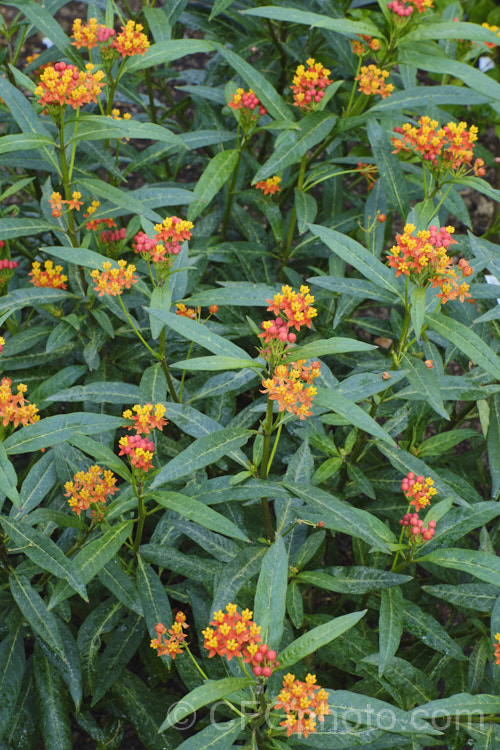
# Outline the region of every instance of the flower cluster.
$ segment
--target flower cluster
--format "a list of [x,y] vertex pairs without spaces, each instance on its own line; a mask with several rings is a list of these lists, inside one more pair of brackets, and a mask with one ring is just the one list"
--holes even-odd
[[91,276],[96,282],[94,289],[100,297],[106,294],[113,296],[121,295],[124,289],[130,289],[132,284],[138,282],[138,277],[133,275],[136,269],[133,264],[127,264],[125,260],[118,260],[118,268],[112,268],[111,262],[107,261],[103,261],[103,271],[95,270],[91,271]]
[[101,44],[108,42],[109,38],[113,37],[116,32],[112,29],[98,23],[96,18],[90,18],[85,25],[80,18],[73,20],[72,35],[73,41],[70,43],[79,49],[83,47],[90,51],[95,47]]
[[199,316],[201,312],[201,308],[197,306],[196,310],[192,308],[187,308],[184,303],[176,303],[176,315],[194,320]]
[[12,393],[11,389],[12,381],[7,377],[3,377],[0,383],[0,418],[4,427],[11,423],[16,427],[20,424],[24,426],[37,422],[40,418],[36,404],[33,404],[26,401],[23,394],[27,391],[27,386],[21,382],[17,386],[17,393]]
[[137,435],[121,437],[119,441],[120,448],[119,455],[128,455],[131,465],[146,472],[153,467],[152,461],[155,447],[153,442],[136,434]]
[[[460,259],[456,267],[453,267],[453,262],[447,253],[447,247],[456,242],[451,236],[455,229],[450,226],[438,230],[433,224],[426,230],[420,230],[414,235],[415,228],[414,224],[406,224],[402,234],[396,236],[396,244],[390,249],[389,265],[396,269],[396,276],[403,274],[409,276],[414,283],[421,287],[431,283],[433,288],[439,287],[441,291],[436,296],[441,299],[443,304],[450,300],[456,299],[473,301],[468,291],[469,285],[462,280],[471,275],[474,271],[465,259]],[[459,278],[457,270],[461,273],[462,279]]]
[[250,115],[255,119],[268,113],[267,111],[255,94],[251,88],[247,91],[241,88],[238,88],[235,94],[232,95],[228,105],[232,110],[243,110],[246,115]]
[[221,610],[214,612],[214,619],[210,623],[211,627],[206,628],[203,632],[204,639],[204,648],[209,651],[209,659],[216,655],[225,656],[229,662],[235,656],[242,659],[246,663],[251,663],[254,668],[254,675],[268,677],[272,674],[272,668],[280,666],[276,659],[276,653],[263,644],[259,628],[252,619],[252,612],[246,608],[241,614],[237,612],[237,606],[229,602],[225,613]]
[[380,94],[383,99],[390,96],[395,87],[391,84],[386,82],[390,72],[381,69],[372,64],[361,67],[360,74],[354,79],[359,81],[359,90],[366,95],[373,95]]
[[150,45],[148,38],[143,32],[143,26],[130,19],[126,25],[121,27],[121,32],[113,38],[112,45],[124,58],[138,54],[143,55]]
[[0,290],[6,290],[8,286],[9,281],[13,274],[13,270],[18,266],[18,263],[7,258],[0,259]]
[[418,128],[409,123],[393,128],[403,138],[395,137],[391,138],[394,148],[394,153],[406,152],[417,156],[438,172],[446,171],[451,168],[455,173],[461,166],[465,165],[472,169],[475,175],[484,177],[485,171],[483,159],[476,159],[473,163],[473,144],[477,140],[478,128],[473,125],[468,130],[466,122],[455,123],[450,122],[440,129],[438,122],[427,116],[422,116],[418,122]]
[[320,103],[324,95],[324,91],[332,82],[329,77],[331,71],[325,68],[318,62],[316,63],[314,58],[309,58],[306,62],[307,67],[300,65],[297,68],[294,76],[292,85],[290,87],[294,95],[294,106],[306,109],[313,109],[316,105]]
[[359,56],[363,56],[370,51],[376,51],[380,50],[381,46],[380,42],[377,38],[373,38],[368,35],[358,35],[359,39],[351,41],[351,44],[353,53]]
[[413,543],[431,540],[435,532],[436,522],[432,520],[428,522],[428,528],[424,526],[423,521],[419,518],[418,513],[411,513],[407,512],[400,521],[400,523],[409,533],[410,539]]
[[50,65],[46,66],[41,73],[39,85],[35,89],[35,94],[39,97],[38,102],[43,105],[45,111],[49,105],[65,106],[70,105],[75,109],[96,100],[103,87],[102,79],[106,76],[102,70],[93,73],[94,65],[87,63],[85,71],[80,70],[73,65],[58,61],[54,66]]
[[5,340],[1,335],[0,338],[0,354],[3,350],[3,348],[5,344]]
[[192,222],[174,216],[165,218],[161,224],[154,225],[156,233],[152,239],[147,236],[144,232],[140,231],[135,235],[133,247],[136,253],[141,253],[146,260],[156,263],[167,260],[168,256],[177,255],[180,251],[182,242],[191,238]]
[[[186,617],[183,612],[179,611],[176,615],[172,628],[168,629],[162,623],[158,623],[154,627],[157,634],[157,638],[151,640],[150,646],[157,651],[158,656],[168,655],[175,660],[175,656],[182,653],[184,642],[187,636],[183,631],[189,627],[186,622]],[[165,632],[169,634],[168,639],[165,635]]]
[[116,478],[112,472],[94,464],[87,472],[81,471],[74,475],[74,480],[65,483],[66,496],[68,497],[68,502],[72,509],[77,515],[91,507],[90,517],[97,522],[103,519],[107,497],[112,495],[119,490],[116,486]]
[[434,486],[434,482],[430,477],[426,478],[421,475],[415,476],[414,472],[409,472],[403,479],[401,485],[401,489],[417,513],[423,508],[429,504],[431,499],[437,492]]
[[370,191],[374,187],[378,174],[378,167],[374,164],[370,164],[361,162],[357,162],[357,167],[356,171],[360,172],[365,178],[367,182],[367,190]]
[[262,321],[261,326],[263,333],[259,334],[259,337],[263,338],[264,342],[268,343],[273,340],[277,340],[283,343],[295,343],[296,339],[296,334],[292,332],[289,332],[286,322],[282,318],[278,317],[273,321]]
[[273,312],[276,317],[281,313],[285,316],[286,323],[289,328],[293,327],[298,331],[303,325],[310,329],[312,319],[317,315],[317,311],[312,305],[314,302],[314,298],[310,293],[309,287],[302,285],[298,293],[293,291],[290,286],[282,286],[282,291],[274,296],[274,300],[266,299],[270,306],[266,309]]
[[126,235],[126,231],[125,227],[120,229],[101,230],[100,235],[100,240],[105,244],[118,243],[124,240]]
[[264,195],[273,194],[280,192],[280,188],[281,178],[278,176],[274,176],[264,180],[258,181],[255,186],[257,190],[258,188],[264,192]]
[[433,7],[432,0],[393,0],[387,4],[388,10],[392,11],[396,16],[404,18],[412,15],[415,9],[416,9],[420,15],[422,13]]
[[500,664],[500,633],[495,634],[495,640],[498,642],[494,644],[495,651],[496,663],[496,665]]
[[150,403],[143,406],[136,404],[130,409],[123,411],[123,418],[133,420],[134,424],[128,427],[128,430],[135,429],[136,433],[146,435],[156,428],[161,430],[168,422],[164,417],[166,407],[159,403],[154,406]]
[[[486,21],[481,24],[484,28],[488,29],[494,33],[499,37],[500,37],[500,33],[499,28],[497,25],[489,25]],[[495,43],[490,42],[486,42],[484,43],[489,49],[493,48],[497,46]]]
[[320,363],[316,361],[309,366],[305,366],[305,359],[287,365],[278,365],[274,370],[273,377],[262,380],[263,389],[260,393],[268,393],[271,401],[277,400],[280,412],[286,410],[303,420],[307,417],[312,415],[311,406],[313,397],[318,392],[312,384],[313,380],[320,375]]
[[75,210],[79,211],[84,202],[80,200],[82,194],[78,191],[72,191],[72,198],[68,200],[62,198],[61,194],[56,191],[51,194],[49,200],[49,204],[51,208],[51,213],[54,218],[60,218],[62,210],[64,204],[68,205],[68,210]]
[[86,230],[96,230],[101,223],[105,224],[109,228],[116,228],[116,223],[113,218],[95,219],[91,219],[90,218],[100,206],[100,202],[98,200],[94,200],[87,208],[83,216],[90,219],[86,224]]
[[283,679],[283,688],[277,698],[275,709],[284,709],[286,713],[286,720],[279,725],[286,727],[288,738],[293,734],[302,735],[307,738],[309,733],[316,731],[316,719],[323,723],[325,715],[332,714],[328,704],[328,692],[316,684],[316,675],[308,674],[304,682],[297,680],[293,674],[287,674]]
[[36,261],[32,263],[32,269],[28,274],[31,278],[31,282],[34,286],[58,289],[66,289],[68,277],[62,273],[63,267],[59,265],[54,266],[53,261],[47,259],[44,264],[44,268],[42,271],[40,262]]

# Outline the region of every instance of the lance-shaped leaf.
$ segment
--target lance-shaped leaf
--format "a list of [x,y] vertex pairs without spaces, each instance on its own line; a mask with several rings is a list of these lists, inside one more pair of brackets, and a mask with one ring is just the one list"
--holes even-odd
[[366,614],[367,610],[355,612],[335,618],[328,622],[312,629],[294,641],[279,654],[280,670],[286,670],[297,662],[333,640],[352,627]]
[[123,419],[107,415],[88,412],[76,412],[69,414],[62,414],[42,419],[34,424],[28,425],[8,437],[3,444],[8,454],[19,454],[34,451],[53,446],[68,440],[73,433],[78,431],[88,435],[97,434],[123,426]]
[[57,670],[49,661],[39,646],[35,643],[34,662],[35,685],[39,715],[41,719],[40,726],[45,747],[55,750],[72,750],[73,746],[66,688]]
[[62,646],[60,642],[58,625],[56,617],[48,610],[44,601],[25,576],[17,575],[13,570],[9,577],[10,587],[12,595],[16,603],[35,634],[45,641],[45,643],[57,653],[62,654]]
[[122,671],[132,658],[139,647],[144,635],[145,626],[143,616],[133,612],[126,619],[113,633],[103,653],[98,660],[97,674],[92,697],[92,706],[96,704],[106,692],[118,679]]
[[411,580],[411,576],[396,574],[380,569],[361,566],[346,567],[341,565],[328,568],[324,568],[320,571],[305,571],[296,576],[294,580],[298,583],[304,583],[340,593],[355,594],[363,594],[396,586]]
[[215,462],[235,449],[247,443],[252,434],[250,430],[238,428],[226,428],[212,433],[195,441],[163,467],[155,478],[151,485],[152,490],[164,484],[188,475],[197,470]]
[[302,359],[306,359],[333,354],[338,354],[356,351],[367,351],[377,348],[374,346],[360,340],[343,337],[333,337],[329,339],[319,339],[310,343],[300,346],[293,347],[293,350],[280,361],[286,363]]
[[411,385],[418,391],[424,394],[426,400],[439,415],[449,421],[449,416],[444,407],[443,400],[441,396],[438,378],[434,371],[426,366],[423,361],[412,356],[404,355],[402,359],[403,366],[408,369],[408,379]]
[[467,660],[460,647],[448,634],[445,628],[432,617],[429,613],[423,611],[414,602],[404,601],[403,617],[405,628],[414,635],[421,639],[426,645],[441,653],[447,654],[458,660]]
[[213,48],[212,44],[206,41],[198,39],[181,39],[179,40],[169,40],[161,41],[150,46],[144,56],[133,56],[129,57],[125,60],[124,69],[126,73],[143,70],[152,67],[156,67],[170,61],[176,60],[187,55],[213,52]]
[[494,555],[481,551],[473,550],[445,548],[434,551],[427,555],[424,555],[418,558],[418,563],[424,563],[428,562],[448,568],[460,570],[488,583],[498,585],[500,578],[500,559]]
[[210,680],[193,690],[173,707],[160,727],[159,732],[164,731],[204,706],[227,697],[235,692],[244,688],[255,682],[247,678],[224,678],[216,681]]
[[192,222],[209,204],[229,179],[238,163],[238,152],[235,148],[216,153],[202,173],[194,190],[194,194],[199,198],[188,208],[187,217]]
[[249,15],[267,18],[292,23],[303,24],[307,26],[327,29],[331,31],[351,37],[358,34],[366,34],[380,37],[380,31],[377,27],[367,20],[359,21],[353,21],[342,18],[333,18],[326,15],[297,9],[289,7],[266,6],[246,10],[242,13]]
[[47,536],[23,522],[1,517],[0,521],[6,534],[10,537],[12,543],[17,549],[22,549],[26,556],[43,569],[64,580],[88,603],[88,598],[84,584],[73,561],[65,555],[63,551]]
[[208,726],[187,739],[178,746],[176,750],[228,750],[233,747],[233,743],[243,731],[246,721],[245,717],[240,717],[227,722],[219,722],[213,725]]
[[15,626],[0,644],[0,736],[4,735],[5,730],[11,719],[11,715],[21,688],[25,667],[25,656],[23,640],[21,630],[22,618],[19,612]]
[[389,139],[377,121],[373,120],[369,120],[367,128],[367,132],[373,154],[387,199],[390,205],[398,209],[401,217],[405,217],[409,210],[408,195],[405,178],[398,158],[393,152],[393,148]]
[[248,537],[231,521],[204,503],[188,496],[176,492],[158,491],[150,493],[150,497],[160,505],[174,511],[206,528],[224,535],[245,541],[249,541]]
[[462,323],[458,321],[438,313],[426,315],[426,320],[430,327],[453,344],[471,360],[481,367],[496,380],[500,380],[500,359],[496,353],[487,345],[483,339]]
[[355,507],[316,487],[305,484],[292,483],[285,481],[284,485],[294,495],[305,500],[314,513],[310,514],[302,508],[297,509],[297,514],[304,517],[312,515],[319,520],[323,520],[327,527],[362,539],[372,546],[385,552],[390,552],[391,546],[397,543],[397,539],[393,533],[382,521],[372,514],[364,510]]
[[379,618],[379,652],[378,673],[381,678],[385,669],[396,653],[398,648],[403,630],[403,616],[404,602],[400,586],[389,589],[384,589],[381,593],[381,602]]
[[288,556],[282,536],[277,536],[276,540],[268,549],[264,556],[257,584],[254,606],[254,619],[261,627],[262,640],[268,644],[272,650],[279,647],[283,630],[283,624],[285,615],[288,572]]
[[385,430],[365,411],[359,406],[342,395],[337,390],[322,388],[317,388],[318,392],[314,399],[316,405],[325,407],[344,417],[349,423],[369,434],[380,439],[391,446],[396,446],[395,442]]

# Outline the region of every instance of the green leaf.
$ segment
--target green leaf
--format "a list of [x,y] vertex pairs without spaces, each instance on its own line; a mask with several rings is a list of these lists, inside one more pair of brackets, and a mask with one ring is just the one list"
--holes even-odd
[[170,40],[159,42],[150,46],[143,56],[138,55],[127,58],[124,64],[123,71],[127,73],[144,70],[151,67],[156,67],[164,63],[172,61],[188,55],[213,52],[213,45],[207,41],[191,38],[193,39]]
[[40,639],[39,646],[49,660],[56,668],[58,672],[68,687],[70,695],[72,696],[76,709],[79,710],[82,699],[82,674],[80,658],[75,640],[68,626],[60,619],[56,617],[56,622],[58,630],[58,637],[61,645],[58,654],[53,651]]
[[[150,304],[151,309],[154,309],[169,313],[172,303],[172,291],[164,286],[155,286],[151,295]],[[152,338],[158,339],[164,326],[158,319],[151,315],[150,316],[150,325]]]
[[55,19],[53,15],[46,8],[31,0],[15,0],[15,2],[5,4],[12,4],[26,16],[33,25],[37,31],[42,32],[44,36],[48,37],[55,47],[64,55],[69,58],[71,62],[79,68],[83,68],[81,57],[71,44],[69,39],[63,31],[62,27]]
[[422,586],[426,593],[448,602],[458,607],[462,607],[468,610],[475,610],[483,612],[491,612],[498,597],[498,587],[494,585],[474,583],[470,584],[448,585],[443,584],[430,586]]
[[137,584],[145,619],[149,634],[152,639],[158,637],[154,628],[157,623],[163,623],[167,629],[171,628],[173,619],[170,604],[167,595],[159,577],[149,565],[143,561],[142,557],[138,554],[137,561]]
[[[57,225],[36,219],[32,219],[24,217],[12,218],[6,218],[1,219],[0,234],[0,240],[16,239],[17,238],[36,235],[46,232],[62,232],[61,228]],[[67,293],[57,295],[56,299],[71,296]],[[45,289],[46,292],[55,291],[61,292],[63,290],[51,290]],[[30,289],[31,292],[35,292],[35,289]],[[8,298],[5,298],[1,301],[3,302]]]
[[119,267],[117,262],[102,255],[86,248],[78,248],[62,246],[41,246],[40,251],[66,262],[92,269],[101,269],[103,261],[108,260],[113,268]]
[[303,600],[300,588],[293,580],[288,586],[286,599],[287,611],[292,623],[296,628],[300,628],[302,626],[304,614],[303,609]]
[[[454,507],[449,510],[439,522],[436,528],[436,532],[432,539],[426,544],[425,553],[428,554],[436,547],[443,546],[450,546],[471,531],[489,523],[493,519],[500,515],[500,504],[492,501],[475,504],[469,508],[459,507]],[[439,506],[435,505],[429,509],[424,519],[425,524],[433,518],[433,511]]]
[[298,130],[289,131],[283,141],[277,147],[269,158],[253,177],[252,184],[265,179],[282,171],[287,167],[296,164],[308,151],[327,137],[332,130],[337,118],[329,112],[317,111],[307,115],[301,120]]
[[306,191],[294,188],[295,204],[299,233],[302,234],[308,230],[307,223],[313,223],[316,217],[318,209],[316,199]]
[[391,110],[414,112],[419,107],[428,108],[430,104],[437,106],[444,104],[470,105],[488,102],[491,98],[470,88],[453,85],[419,86],[393,92],[390,97],[376,103],[370,107],[370,114],[377,112],[387,112]]
[[161,725],[159,731],[162,732],[196,711],[204,706],[227,697],[235,692],[253,684],[254,681],[247,678],[235,678],[229,677],[217,681],[209,680],[189,693],[175,705],[175,710],[172,710]]
[[[106,563],[111,559],[121,546],[129,534],[133,525],[133,521],[125,521],[112,527],[102,535],[87,543],[73,558],[75,566],[78,570],[84,584],[88,584]],[[49,610],[72,595],[70,587],[63,582],[59,582],[56,586],[49,603]]]
[[247,358],[249,362],[252,362],[250,356],[242,349],[228,340],[212,332],[204,325],[195,321],[170,313],[156,310],[146,307],[144,309],[165,323],[168,327],[188,340],[197,343],[217,355],[240,358]]
[[342,18],[333,18],[320,14],[288,7],[265,6],[265,7],[254,8],[243,11],[243,15],[249,15],[272,19],[292,23],[303,24],[309,27],[327,29],[334,32],[351,37],[360,34],[367,34],[371,36],[380,37],[380,31],[375,25],[368,21],[353,21]]
[[43,739],[46,747],[52,750],[72,750],[73,746],[71,728],[66,697],[67,693],[66,688],[57,670],[46,657],[39,646],[35,642],[34,661],[34,671],[37,702],[39,715],[41,720],[40,725]]
[[[285,481],[283,485],[297,497],[303,499],[314,511],[315,517],[324,521],[326,527],[360,538],[375,548],[385,552],[390,552],[392,545],[397,543],[397,539],[393,533],[382,521],[372,514],[364,510],[357,508],[318,488],[304,484],[292,483]],[[300,517],[304,512],[302,508],[296,511]]]
[[452,21],[442,18],[433,17],[431,23],[431,19],[423,18],[416,28],[412,29],[405,37],[405,43],[408,42],[433,39],[435,40],[448,39],[452,40],[463,39],[496,43],[498,38],[493,31],[476,23],[470,23],[458,21]]
[[365,278],[392,293],[397,297],[402,298],[399,285],[390,269],[382,263],[364,247],[348,236],[319,225],[311,225],[309,230],[338,256],[358,270]]
[[[363,695],[343,690],[339,690],[330,693],[328,704],[332,712],[332,719],[349,720],[350,713],[354,721],[358,724],[376,727],[382,725],[386,732],[396,733],[401,732],[412,735],[416,732],[421,732],[431,735],[440,735],[441,731],[426,723],[422,719],[427,713],[419,713],[421,706],[416,709],[413,715],[389,703],[370,696]],[[385,750],[387,746],[385,742],[381,746]],[[390,721],[381,719],[390,716]],[[397,747],[402,747],[398,742]]]
[[390,663],[398,650],[403,630],[403,620],[404,602],[400,586],[392,588],[384,589],[381,593],[381,599],[379,619],[379,650],[378,673],[379,677],[382,677],[386,668]]
[[489,407],[489,422],[487,438],[488,461],[489,465],[491,480],[491,496],[494,500],[500,493],[500,395],[497,393],[490,398]]
[[127,120],[123,119],[115,120],[107,116],[80,114],[78,120],[78,129],[69,141],[88,141],[115,138],[129,138],[155,141],[171,144],[173,152],[187,149],[181,138],[170,131],[165,127],[148,122],[143,122],[133,119]]
[[340,354],[355,351],[367,351],[375,349],[376,347],[365,342],[354,339],[343,337],[333,337],[328,339],[318,339],[302,346],[295,346],[290,353],[285,356],[281,361],[283,364],[303,359],[308,359],[333,354]]
[[445,716],[455,716],[459,717],[461,713],[466,717],[470,717],[474,711],[481,714],[500,713],[500,697],[492,695],[478,694],[480,695],[473,695],[466,693],[457,693],[447,698],[435,700],[414,709],[411,713],[420,718],[430,718],[433,720]]
[[239,159],[239,152],[235,149],[229,149],[227,150],[218,152],[211,160],[202,173],[193,192],[199,198],[196,202],[189,206],[187,214],[188,220],[192,221],[208,206],[210,202],[217,194],[228,180],[237,166]]
[[438,313],[436,314],[426,314],[426,321],[432,329],[452,343],[471,360],[481,367],[484,371],[493,376],[496,380],[500,380],[500,359],[486,343],[475,333],[469,328],[458,321]]
[[327,408],[340,415],[346,419],[351,424],[372,436],[377,437],[385,443],[391,446],[395,446],[395,442],[383,428],[365,411],[359,406],[342,395],[337,390],[322,388],[317,388],[318,392],[314,399],[315,405]]
[[17,454],[30,452],[53,446],[66,441],[77,431],[87,434],[100,434],[123,426],[123,419],[102,414],[87,412],[75,412],[70,414],[63,414],[45,418],[34,424],[24,427],[7,438],[3,444],[8,454]]
[[57,480],[57,476],[52,451],[44,455],[37,463],[33,465],[23,482],[20,493],[20,499],[19,506],[15,507],[15,516],[25,515],[38,506],[52,488]]
[[188,496],[175,492],[160,491],[149,493],[149,496],[161,506],[172,510],[204,527],[221,534],[244,541],[249,542],[248,537],[231,521],[202,502]]
[[42,568],[59,578],[65,580],[88,603],[88,598],[85,587],[72,560],[66,557],[64,553],[48,536],[20,521],[16,521],[0,516],[0,521],[5,532],[17,548],[22,548],[27,557]]
[[[146,201],[133,197],[131,193],[113,186],[101,180],[90,178],[84,178],[79,180],[79,186],[85,189],[91,195],[106,199],[115,206],[125,210],[127,213],[136,214],[144,217],[155,223],[162,223],[162,217],[146,205]],[[92,218],[98,218],[97,210]]]
[[206,727],[187,739],[178,746],[176,750],[229,750],[244,728],[246,720],[243,718],[236,718],[230,721],[217,723]]
[[84,680],[87,692],[92,692],[95,679],[97,657],[101,644],[101,636],[115,628],[123,620],[124,610],[123,604],[110,597],[91,610],[80,627],[78,634],[77,641]]
[[411,306],[410,310],[412,322],[416,338],[420,338],[421,331],[424,320],[426,305],[426,290],[423,288],[415,288],[411,296]]
[[254,605],[254,619],[261,627],[262,640],[268,644],[271,649],[277,649],[281,641],[285,614],[288,571],[288,556],[282,536],[278,536],[264,555],[256,589]]
[[399,51],[399,61],[411,67],[426,71],[443,75],[453,76],[459,79],[476,92],[483,94],[491,99],[500,101],[500,84],[475,68],[468,64],[450,59],[448,56],[439,57],[415,52],[411,47],[402,46]]
[[252,368],[261,369],[263,365],[248,359],[226,357],[219,355],[209,356],[180,361],[169,365],[171,368],[189,371],[218,371],[237,370],[247,368]]
[[213,578],[216,571],[212,561],[204,560],[197,557],[184,554],[173,548],[165,546],[161,544],[150,543],[140,547],[140,553],[144,560],[154,563],[160,567],[169,569],[172,572],[180,574],[198,583],[208,584]]
[[87,385],[78,385],[58,392],[47,397],[48,401],[78,402],[89,401],[95,404],[107,403],[120,404],[136,403],[140,400],[139,389],[137,386],[121,382],[107,381],[109,382],[93,382]]
[[417,637],[427,646],[437,651],[448,655],[457,660],[467,660],[460,647],[448,634],[444,627],[439,623],[428,613],[423,611],[414,603],[409,601],[405,601],[403,611],[404,626],[410,632]]
[[393,152],[393,146],[386,134],[376,120],[369,120],[367,127],[367,133],[371,148],[388,202],[399,211],[401,217],[405,218],[409,210],[409,201],[405,178],[398,158]]
[[449,416],[446,410],[440,393],[439,382],[436,373],[425,365],[423,361],[414,357],[405,354],[402,359],[402,363],[408,370],[408,379],[410,383],[414,388],[425,396],[425,399],[434,410],[441,416],[449,421]]
[[[53,145],[53,140],[50,136],[50,131],[43,123],[42,119],[38,116],[27,98],[22,94],[21,90],[12,85],[8,80],[2,78],[0,81],[0,96],[4,101],[11,115],[25,136],[38,134],[51,140]],[[2,224],[6,220],[2,217]],[[2,140],[7,137],[3,135]],[[31,221],[36,222],[33,218]]]
[[151,484],[151,488],[155,489],[167,483],[186,476],[199,469],[218,461],[223,456],[247,443],[253,432],[240,428],[226,428],[212,433],[204,437],[198,438],[161,469]]
[[420,443],[418,450],[418,454],[420,457],[440,455],[453,448],[460,443],[466,440],[477,438],[484,440],[483,436],[475,430],[466,428],[464,429],[456,429],[441,433],[438,435],[434,435]]
[[98,572],[98,576],[101,583],[114,595],[117,600],[123,604],[130,610],[138,614],[143,615],[142,607],[137,588],[129,575],[124,571],[119,563],[116,559],[112,559]]
[[397,586],[411,580],[411,576],[395,574],[388,571],[368,567],[358,566],[352,567],[337,566],[314,571],[303,571],[293,579],[298,583],[304,583],[339,593],[352,594],[362,594]]
[[217,580],[214,592],[214,598],[210,610],[212,612],[225,608],[226,604],[230,601],[234,600],[241,589],[260,569],[263,556],[267,548],[262,546],[255,548],[245,548],[228,563],[224,565],[222,571]]
[[333,640],[352,627],[366,614],[367,610],[355,612],[335,618],[324,624],[317,626],[294,641],[283,650],[279,655],[280,667],[280,671],[287,670],[297,662]]
[[10,587],[12,595],[24,617],[36,635],[37,635],[56,653],[62,655],[63,651],[60,641],[58,625],[57,620],[53,614],[48,610],[44,601],[31,585],[28,579],[22,575],[17,575],[15,571],[12,571],[9,577]]
[[22,619],[19,613],[14,629],[0,642],[0,737],[2,737],[12,717],[12,712],[16,703],[21,688],[25,667],[25,654],[21,628],[22,624]]
[[227,62],[242,78],[248,86],[252,88],[256,95],[272,117],[277,120],[287,120],[293,122],[294,118],[292,111],[265,77],[259,72],[255,66],[248,63],[239,56],[224,46],[214,43],[213,46]]
[[98,659],[97,674],[93,693],[91,707],[96,704],[120,677],[122,671],[132,658],[139,647],[144,635],[144,625],[143,616],[135,613],[128,616],[118,629],[114,631],[103,652]]
[[276,288],[262,284],[251,284],[247,282],[236,282],[232,283],[224,282],[227,286],[196,292],[190,297],[183,302],[190,306],[208,306],[216,302],[219,307],[225,305],[238,306],[267,307],[277,291]]
[[418,558],[419,563],[429,562],[447,568],[460,570],[488,583],[498,585],[500,572],[500,558],[488,553],[475,550],[446,548],[437,550]]
[[50,146],[54,147],[53,139],[48,136],[36,133],[30,134],[22,133],[24,134],[8,135],[1,136],[0,145],[0,154],[12,152],[20,152],[28,150],[37,149],[43,146]]

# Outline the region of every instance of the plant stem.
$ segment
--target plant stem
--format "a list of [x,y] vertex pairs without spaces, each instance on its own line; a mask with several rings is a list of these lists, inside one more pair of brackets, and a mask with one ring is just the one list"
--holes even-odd
[[229,193],[225,209],[221,233],[221,242],[225,240],[231,209],[238,175],[244,143],[244,141],[239,150],[237,162],[233,173],[229,189]]
[[119,302],[130,325],[135,333],[139,339],[148,350],[157,360],[161,361],[161,355],[154,351],[151,346],[147,343],[132,321],[132,320],[123,302],[121,295],[118,295]]
[[[263,450],[262,454],[260,475],[262,480],[266,480],[268,475],[269,460],[270,452],[270,441],[272,432],[273,420],[273,402],[269,398],[267,406],[265,422],[263,426]],[[262,497],[261,502],[265,529],[267,538],[271,541],[274,539],[274,532],[268,497]]]
[[[290,219],[285,249],[284,253],[281,260],[280,279],[283,282],[283,272],[290,256],[290,252],[293,239],[297,215],[296,212],[296,206],[294,202]],[[303,187],[307,161],[307,156],[305,153],[301,159],[297,184],[297,189],[302,189]]]
[[173,381],[169,371],[166,359],[166,348],[165,344],[166,340],[165,325],[160,334],[160,358],[161,366],[166,378],[168,387],[172,400],[177,403],[180,403],[180,399],[177,395]]
[[[64,134],[64,115],[62,111],[59,123],[59,145],[61,169],[64,193],[67,201],[71,200],[71,181],[66,156]],[[78,243],[74,220],[73,212],[70,208],[68,211],[68,230],[73,247],[78,247]]]
[[137,499],[138,499],[138,521],[133,547],[134,556],[137,557],[139,547],[141,543],[146,515],[142,483],[139,483],[139,485],[134,487]]

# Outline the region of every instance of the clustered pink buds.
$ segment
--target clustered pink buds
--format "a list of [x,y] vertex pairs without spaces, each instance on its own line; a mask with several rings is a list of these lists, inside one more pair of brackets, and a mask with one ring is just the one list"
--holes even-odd
[[152,461],[154,450],[154,443],[150,440],[137,434],[136,435],[123,437],[119,440],[120,450],[118,455],[128,455],[131,465],[146,472],[153,466]]
[[432,0],[404,0],[403,2],[400,0],[392,0],[387,6],[388,10],[392,11],[395,15],[402,18],[406,18],[412,15],[415,9],[420,14],[433,7]]
[[245,110],[250,114],[256,114],[263,115],[267,114],[267,111],[255,94],[251,88],[246,92],[243,88],[238,88],[236,93],[232,95],[231,99],[228,103],[229,107],[234,110],[238,110],[240,109]]
[[120,229],[110,230],[102,230],[100,234],[100,240],[104,243],[119,242],[125,239],[126,231],[125,227]]
[[15,261],[10,260],[10,259],[5,258],[0,260],[0,270],[7,269],[11,270],[15,269],[18,265],[19,264]]
[[426,528],[417,513],[409,513],[408,511],[400,521],[400,525],[408,529],[411,536],[414,541],[426,541],[431,540],[435,532],[436,522],[432,520],[428,522],[428,527]]
[[296,339],[296,334],[288,331],[287,323],[282,318],[278,317],[273,321],[262,321],[261,326],[263,333],[258,336],[263,338],[265,343],[267,343],[273,339],[276,339],[284,343],[295,343]]
[[175,216],[165,218],[161,224],[156,224],[154,228],[156,233],[152,239],[147,236],[144,232],[140,231],[135,235],[133,247],[136,253],[141,253],[145,259],[154,263],[168,260],[169,256],[176,255],[180,252],[182,242],[191,238],[192,222],[180,218]]
[[254,665],[253,672],[255,676],[267,678],[271,676],[274,668],[279,668],[280,663],[277,659],[276,651],[270,649],[266,643],[259,644],[258,649],[252,660],[252,664]]
[[305,109],[312,109],[319,104],[324,96],[324,91],[332,82],[329,77],[331,72],[313,58],[309,58],[306,62],[307,68],[303,65],[299,65],[294,76],[292,85],[290,87],[294,95],[294,106]]

